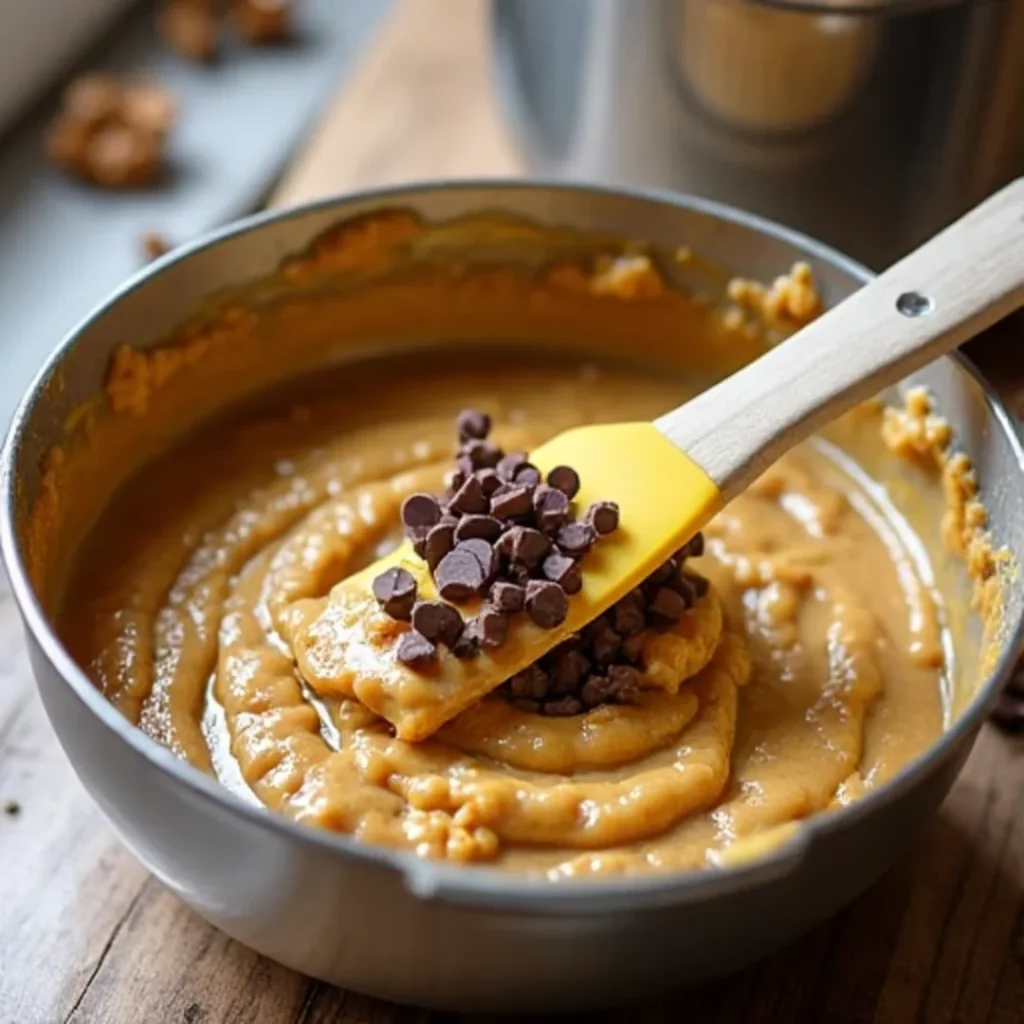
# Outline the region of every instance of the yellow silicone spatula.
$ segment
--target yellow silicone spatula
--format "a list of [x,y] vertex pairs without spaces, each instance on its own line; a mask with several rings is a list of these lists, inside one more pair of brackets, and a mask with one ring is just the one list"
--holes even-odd
[[[582,483],[575,505],[584,510],[593,501],[612,500],[620,506],[620,529],[594,547],[583,561],[583,590],[569,600],[568,617],[558,629],[541,630],[519,615],[501,648],[466,662],[447,656],[432,684],[437,706],[400,732],[417,739],[537,659],[637,586],[775,460],[828,421],[965,341],[1024,303],[1024,179],[1019,179],[789,339],[731,377],[653,423],[598,425],[568,431],[531,453],[531,460],[543,473],[559,464],[576,468]],[[437,596],[427,566],[405,544],[389,556],[339,586],[343,591],[368,593],[372,579],[389,567],[401,564],[415,576],[421,599]],[[382,698],[375,710],[397,723],[401,710]]]

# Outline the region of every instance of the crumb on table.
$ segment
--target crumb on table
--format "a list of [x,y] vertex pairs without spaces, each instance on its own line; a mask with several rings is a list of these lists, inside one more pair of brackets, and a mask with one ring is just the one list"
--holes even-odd
[[164,40],[175,53],[187,60],[200,63],[212,61],[219,51],[220,29],[218,17],[211,0],[165,0],[159,16],[159,27]]
[[155,260],[166,254],[172,247],[164,235],[152,231],[144,234],[142,240],[143,247],[146,257],[150,260]]
[[236,31],[243,41],[251,45],[258,45],[282,41],[290,37],[292,30],[292,15],[293,3],[289,0],[237,0],[232,4],[230,16]]
[[[162,35],[172,50],[185,59],[196,62],[210,62],[219,52],[223,25],[221,20],[225,5],[208,0],[164,0],[159,22]],[[294,3],[290,0],[231,0],[227,5],[226,17],[241,41],[248,45],[263,45],[283,41],[291,36]]]

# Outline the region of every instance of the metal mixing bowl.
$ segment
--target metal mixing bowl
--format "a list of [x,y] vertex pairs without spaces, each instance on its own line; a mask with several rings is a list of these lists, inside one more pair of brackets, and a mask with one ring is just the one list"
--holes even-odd
[[[483,209],[508,211],[539,221],[673,247],[684,243],[709,260],[752,278],[767,279],[800,258],[810,263],[828,302],[840,299],[868,278],[866,269],[803,236],[725,207],[684,196],[526,183],[453,184],[363,194],[251,219],[199,241],[146,269],[94,313],[57,348],[19,408],[2,454],[2,553],[25,624],[34,672],[48,715],[76,772],[125,842],[160,879],[198,912],[238,940],[294,969],[373,995],[437,1008],[518,1011],[578,1008],[647,995],[726,974],[786,944],[849,902],[893,862],[944,797],[971,749],[977,730],[1017,655],[1024,589],[1007,593],[1006,630],[995,671],[935,745],[883,787],[846,809],[808,821],[788,843],[762,859],[739,867],[684,874],[560,885],[421,860],[306,827],[248,805],[131,726],[97,691],[61,645],[26,573],[18,519],[39,491],[41,458],[62,436],[66,414],[101,388],[111,352],[127,338],[144,347],[167,335],[184,312],[221,289],[273,273],[284,254],[300,250],[331,224],[387,205],[413,208],[430,220],[445,220]],[[944,358],[912,379],[929,387],[978,469],[995,539],[1015,552],[1024,551],[1024,456],[1005,410],[976,372],[961,358]],[[61,387],[47,386],[59,372]]]
[[493,0],[490,30],[499,100],[533,174],[688,190],[776,217],[828,240],[878,269],[888,265],[1022,172],[1024,160],[1024,4],[946,0],[581,0]]

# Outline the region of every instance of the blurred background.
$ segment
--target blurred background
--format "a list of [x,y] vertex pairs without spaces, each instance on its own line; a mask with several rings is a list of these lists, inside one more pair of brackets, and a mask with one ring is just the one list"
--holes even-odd
[[683,190],[737,205],[816,236],[875,268],[883,267],[1024,169],[1024,0],[368,0],[0,0],[0,422],[4,423],[42,358],[77,320],[148,261],[218,225],[260,208],[424,177],[535,175]]

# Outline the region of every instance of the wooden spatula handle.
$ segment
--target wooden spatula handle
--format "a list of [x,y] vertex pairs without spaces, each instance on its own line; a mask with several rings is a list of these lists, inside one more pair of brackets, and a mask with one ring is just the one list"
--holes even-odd
[[838,415],[965,341],[1024,304],[1024,181],[1022,177],[1003,189],[782,344],[726,380],[657,421],[655,425],[708,473],[727,499],[740,491],[782,454]]

